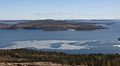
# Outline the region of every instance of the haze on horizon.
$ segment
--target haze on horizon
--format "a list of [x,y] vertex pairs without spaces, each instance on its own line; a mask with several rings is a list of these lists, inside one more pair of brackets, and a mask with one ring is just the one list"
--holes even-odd
[[0,0],[0,20],[11,19],[120,19],[120,0]]

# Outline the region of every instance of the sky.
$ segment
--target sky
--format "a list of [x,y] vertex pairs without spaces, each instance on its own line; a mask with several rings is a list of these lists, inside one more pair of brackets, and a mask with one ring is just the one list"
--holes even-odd
[[7,20],[17,19],[15,20],[24,19],[120,19],[120,0],[0,0],[0,19],[2,20],[9,19]]

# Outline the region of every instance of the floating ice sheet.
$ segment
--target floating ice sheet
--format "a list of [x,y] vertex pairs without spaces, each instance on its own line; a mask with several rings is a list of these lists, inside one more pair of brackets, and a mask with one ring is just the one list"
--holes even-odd
[[16,49],[23,48],[29,48],[44,49],[52,49],[67,50],[73,50],[88,49],[100,47],[109,46],[107,47],[111,46],[116,47],[120,47],[120,45],[116,45],[120,42],[114,41],[104,41],[90,40],[29,40],[27,41],[21,41],[13,42],[13,45],[7,47],[1,48],[4,49],[14,49],[18,48]]

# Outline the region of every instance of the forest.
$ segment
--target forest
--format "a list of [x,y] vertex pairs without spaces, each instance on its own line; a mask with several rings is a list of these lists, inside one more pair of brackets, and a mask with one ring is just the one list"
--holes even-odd
[[25,49],[10,49],[4,50],[6,49],[1,49],[0,52],[0,62],[7,63],[18,63],[33,62],[49,62],[63,64],[75,66],[78,65],[93,66],[120,66],[120,55],[118,54],[68,54],[60,52],[56,52],[42,51],[35,50]]

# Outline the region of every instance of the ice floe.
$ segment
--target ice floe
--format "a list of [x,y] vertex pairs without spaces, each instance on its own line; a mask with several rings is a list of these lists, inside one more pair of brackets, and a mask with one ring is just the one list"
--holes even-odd
[[22,41],[12,42],[14,43],[10,46],[8,46],[1,49],[12,49],[25,48],[29,48],[44,49],[53,49],[68,50],[73,50],[88,49],[100,47],[103,47],[105,44],[105,46],[109,46],[120,47],[120,45],[116,45],[119,43],[116,41],[112,41],[108,42],[110,41],[105,41],[91,40],[30,40],[26,41]]
[[120,45],[112,45],[115,47],[120,47]]
[[[80,45],[87,42],[93,42],[96,40],[82,40],[78,41],[64,40],[39,40],[41,41],[35,40],[30,40],[28,41],[23,41],[13,42],[14,45],[7,47],[2,48],[5,49],[10,49],[23,48],[28,48],[32,47],[38,49],[55,49],[68,50],[72,50],[77,49],[75,50],[82,49],[89,49],[91,48],[87,45]],[[60,44],[56,46],[58,47],[56,48],[52,46],[54,44]]]

